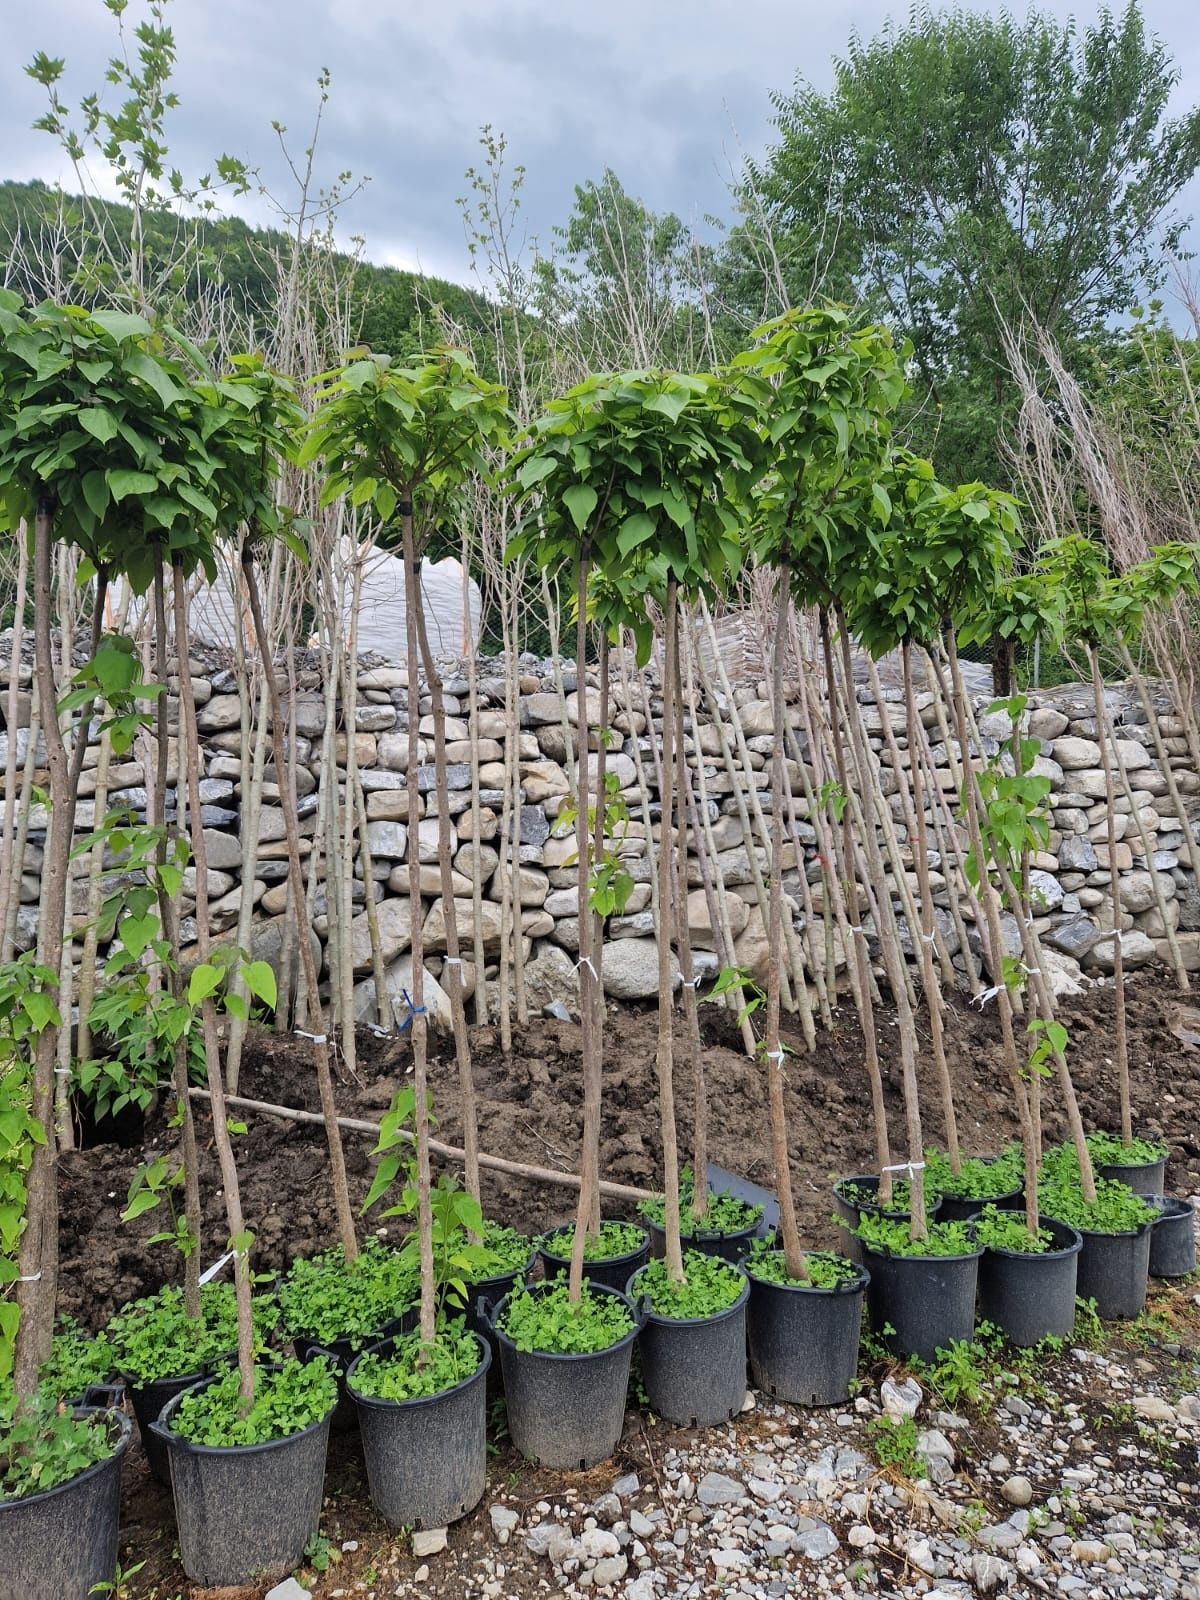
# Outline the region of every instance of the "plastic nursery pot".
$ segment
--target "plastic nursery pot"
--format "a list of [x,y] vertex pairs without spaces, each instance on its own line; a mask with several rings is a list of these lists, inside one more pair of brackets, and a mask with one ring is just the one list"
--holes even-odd
[[1152,1231],[1156,1218],[1143,1223],[1138,1229],[1114,1233],[1102,1233],[1081,1229],[1083,1245],[1078,1261],[1077,1295],[1082,1299],[1095,1301],[1097,1314],[1104,1320],[1135,1318],[1142,1311],[1146,1299]]
[[[763,1223],[759,1220],[743,1228],[729,1232],[704,1230],[681,1233],[683,1247],[693,1249],[718,1257],[736,1265],[741,1263],[750,1250],[752,1242],[760,1233]],[[641,1224],[648,1232],[650,1239],[650,1254],[658,1260],[665,1257],[665,1229],[643,1217]]]
[[368,1346],[409,1331],[416,1325],[418,1310],[414,1307],[386,1324],[375,1333],[361,1337],[348,1337],[324,1343],[315,1337],[295,1335],[291,1342],[297,1358],[305,1363],[317,1356],[327,1356],[334,1369],[338,1387],[338,1401],[332,1416],[331,1427],[334,1432],[344,1432],[354,1427],[357,1420],[356,1408],[346,1389],[346,1374],[353,1361]]
[[[300,1565],[307,1542],[318,1530],[332,1411],[300,1432],[258,1445],[211,1447],[185,1440],[171,1427],[182,1394],[170,1399],[151,1428],[168,1453],[182,1566],[188,1578],[200,1586],[234,1586],[281,1577]],[[207,1378],[194,1387],[200,1390],[213,1380]]]
[[[643,1241],[635,1250],[617,1257],[584,1260],[584,1278],[593,1285],[623,1291],[632,1273],[646,1263],[650,1250],[650,1238],[645,1224],[634,1224],[642,1233]],[[546,1279],[555,1279],[566,1274],[570,1266],[570,1249],[575,1229],[573,1224],[546,1232],[538,1245],[538,1252],[543,1262]]]
[[1023,1252],[987,1247],[980,1262],[978,1284],[980,1318],[999,1327],[1013,1345],[1029,1348],[1049,1336],[1068,1338],[1074,1326],[1078,1265],[1083,1240],[1073,1227],[1044,1217],[1039,1224],[1054,1237],[1052,1246],[1043,1252]]
[[937,1215],[939,1221],[966,1221],[989,1204],[1004,1209],[1013,1209],[1023,1203],[1023,1184],[1018,1184],[1014,1187],[999,1187],[993,1192],[981,1197],[962,1197],[946,1193],[941,1194]]
[[[107,1412],[116,1439],[111,1454],[71,1480],[45,1492],[13,1500],[0,1501],[0,1600],[87,1600],[100,1585],[111,1584],[117,1566],[121,1464],[132,1438],[132,1423],[124,1413]],[[79,1417],[101,1408],[75,1408]]]
[[[138,1384],[135,1379],[123,1375],[123,1381],[135,1415],[143,1448],[151,1474],[158,1483],[169,1488],[171,1483],[169,1462],[165,1447],[154,1432],[152,1425],[170,1400],[208,1377],[217,1363],[209,1362],[189,1375],[165,1378]],[[232,1352],[228,1359],[234,1359]]]
[[777,1284],[751,1275],[747,1324],[750,1366],[754,1386],[776,1400],[810,1407],[844,1404],[849,1398],[850,1385],[857,1372],[863,1303],[871,1276],[860,1266],[854,1276],[832,1288]]
[[[872,1202],[857,1196],[854,1190],[873,1195],[878,1191],[880,1180],[877,1175],[847,1176],[832,1185],[836,1217],[850,1230],[843,1230],[842,1254],[861,1265],[863,1261],[861,1242],[854,1233],[864,1215],[878,1215],[892,1220],[909,1221],[909,1212],[905,1209],[885,1209]],[[940,1198],[926,1205],[926,1214],[929,1221],[943,1220],[942,1202]],[[979,1208],[979,1202],[972,1202],[969,1214]]]
[[479,1312],[480,1304],[497,1304],[519,1284],[528,1281],[540,1253],[534,1247],[524,1267],[493,1277],[467,1283],[468,1298],[462,1313],[467,1329],[483,1338],[488,1344],[491,1358],[487,1378],[488,1391],[498,1391],[501,1385],[499,1363],[499,1346],[489,1325]]
[[[611,1457],[622,1431],[633,1344],[643,1315],[621,1292],[592,1281],[589,1287],[593,1295],[608,1295],[620,1300],[634,1319],[630,1331],[608,1348],[588,1354],[561,1354],[519,1351],[502,1329],[509,1295],[492,1310],[484,1308],[499,1345],[510,1435],[517,1448],[532,1462],[558,1470],[583,1470]],[[545,1286],[534,1284],[528,1292],[536,1294]]]
[[740,1413],[746,1397],[746,1324],[750,1285],[747,1280],[733,1305],[712,1315],[693,1319],[671,1319],[657,1314],[639,1288],[641,1269],[630,1277],[626,1293],[638,1305],[645,1322],[638,1337],[642,1376],[651,1408],[666,1421],[683,1426],[705,1428],[724,1423]]
[[1160,1201],[1161,1213],[1151,1226],[1151,1241],[1149,1261],[1149,1275],[1158,1278],[1171,1278],[1185,1276],[1196,1269],[1195,1213],[1190,1200],[1167,1197]]
[[1095,1170],[1096,1176],[1121,1182],[1136,1193],[1146,1196],[1157,1196],[1163,1194],[1165,1173],[1168,1156],[1165,1152],[1159,1159],[1147,1163],[1125,1162],[1097,1164]]
[[868,1305],[872,1325],[889,1351],[902,1358],[915,1357],[932,1362],[938,1349],[948,1349],[953,1341],[969,1341],[973,1333],[978,1270],[982,1247],[957,1256],[895,1256],[863,1244],[863,1264],[869,1272]]
[[[347,1388],[357,1410],[372,1503],[391,1527],[441,1528],[469,1513],[482,1498],[486,1481],[487,1376],[491,1363],[491,1349],[487,1339],[475,1333],[481,1360],[476,1372],[455,1387],[433,1396],[396,1402],[359,1394],[353,1378],[361,1356],[352,1363],[347,1375]],[[371,1347],[370,1353],[390,1355],[395,1345],[391,1338]]]

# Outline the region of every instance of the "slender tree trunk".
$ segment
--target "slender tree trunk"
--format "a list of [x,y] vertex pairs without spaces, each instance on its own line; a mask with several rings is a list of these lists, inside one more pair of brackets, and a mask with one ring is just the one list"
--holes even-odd
[[942,1012],[943,998],[934,961],[934,908],[930,880],[925,798],[917,783],[918,724],[909,639],[905,638],[901,647],[906,709],[907,739],[914,786],[913,790],[915,833],[913,845],[921,914],[919,944],[922,978],[930,1027],[930,1040],[941,1098],[947,1146],[952,1172],[960,1173],[961,1159],[951,1077],[945,1051]]
[[599,1213],[599,1152],[602,1081],[602,1063],[595,1035],[595,1021],[600,985],[593,949],[593,920],[590,913],[591,845],[589,829],[588,723],[586,701],[587,592],[591,550],[584,544],[577,563],[576,669],[579,700],[576,734],[577,798],[575,825],[579,945],[579,987],[582,1069],[584,1098],[580,1169],[581,1185],[569,1274],[569,1299],[579,1302],[582,1292],[585,1241]]
[[1106,830],[1112,905],[1115,1038],[1114,1043],[1117,1069],[1121,1136],[1126,1148],[1132,1144],[1133,1137],[1124,976],[1121,892],[1117,852],[1115,791],[1112,744],[1115,736],[1108,713],[1098,655],[1095,645],[1088,640],[1086,650],[1090,670],[1098,738],[1105,784]]
[[[57,1148],[51,1133],[58,1026],[50,1023],[36,1038],[31,1113],[48,1135],[43,1143],[35,1143],[26,1184],[26,1221],[19,1252],[18,1304],[20,1311],[13,1377],[15,1392],[21,1400],[30,1399],[36,1390],[40,1365],[50,1355],[58,1273]],[[43,962],[56,973],[62,952],[74,814],[66,749],[57,717],[51,634],[55,501],[47,491],[39,497],[35,522],[33,568],[35,663],[40,701],[44,709],[51,816],[43,866]]]
[[910,1236],[915,1243],[928,1237],[924,1187],[924,1153],[916,1067],[917,1037],[915,1020],[909,998],[909,974],[899,946],[899,935],[877,832],[876,795],[861,717],[853,710],[853,670],[849,637],[844,618],[838,617],[846,716],[857,769],[860,775],[863,812],[863,841],[869,869],[877,888],[878,926],[883,962],[897,1013],[908,1157],[907,1165],[910,1188]]
[[23,641],[28,577],[28,541],[26,527],[22,522],[17,531],[18,567],[9,668],[9,680],[6,705],[6,726],[5,793],[2,829],[0,833],[0,929],[6,925],[10,900],[19,898],[22,863],[15,857],[15,833],[18,760],[17,756],[21,653]]
[[[406,495],[400,503],[403,533],[403,544],[407,669],[406,710],[408,751],[406,790],[408,798],[408,864],[412,962],[411,1029],[415,1106],[414,1119],[417,1162],[418,1230],[420,1267],[420,1339],[423,1346],[433,1343],[436,1329],[436,1291],[432,1229],[429,1096],[427,1054],[427,1021],[424,1004],[424,953],[418,836],[419,788],[419,736],[420,708],[418,614],[421,603],[411,502]],[[452,897],[443,907],[447,935],[457,912]]]
[[[438,806],[438,858],[441,894],[448,913],[445,919],[447,952],[443,966],[442,982],[449,997],[462,1108],[465,1187],[476,1203],[481,1198],[478,1153],[478,1122],[471,1052],[464,1005],[461,955],[452,878],[453,826],[449,810],[443,685],[430,647],[424,613],[420,572],[416,572],[416,619],[419,644],[432,706],[434,731],[435,795]],[[416,841],[415,827],[410,829],[410,841]],[[521,936],[518,904],[517,939]]]
[[782,867],[784,834],[783,801],[784,728],[788,712],[784,692],[784,660],[789,598],[789,576],[785,566],[777,570],[778,604],[772,662],[772,704],[776,735],[772,756],[771,784],[773,833],[769,880],[767,1003],[765,1013],[765,1055],[775,1184],[780,1216],[780,1238],[788,1276],[807,1280],[808,1273],[798,1231],[791,1175],[785,1097],[784,1051],[780,1033],[780,974],[783,956],[783,917]]
[[860,1017],[864,1035],[865,1062],[871,1096],[877,1168],[880,1175],[879,1196],[884,1205],[890,1201],[892,1189],[891,1155],[873,1006],[871,1002],[871,976],[866,934],[862,924],[857,881],[853,870],[854,856],[853,830],[850,800],[851,788],[840,722],[828,613],[822,608],[819,619],[826,679],[830,726],[838,783],[843,799],[842,822],[842,850],[848,912],[855,918],[850,927],[861,992],[865,1003]]
[[673,849],[675,693],[678,647],[678,598],[675,578],[668,578],[664,629],[665,647],[662,699],[662,777],[658,871],[659,919],[657,933],[658,973],[658,1022],[656,1064],[663,1149],[665,1216],[665,1255],[668,1278],[677,1284],[684,1281],[680,1226],[679,1165],[674,1099],[673,1074],[672,871]]
[[[213,1136],[221,1174],[224,1205],[234,1259],[234,1275],[237,1310],[239,1385],[243,1413],[253,1404],[255,1391],[254,1338],[249,1247],[240,1247],[246,1233],[235,1157],[228,1123],[215,1008],[211,996],[202,1002],[201,1023],[212,1117]],[[210,950],[207,861],[199,786],[200,756],[193,682],[190,668],[185,579],[181,563],[175,562],[173,574],[173,599],[176,649],[180,687],[180,719],[187,756],[185,767],[188,792],[192,855],[196,876],[197,949],[201,962],[207,961]],[[177,786],[182,787],[184,780],[181,772]],[[185,1100],[190,1112],[190,1095]]]
[[[308,925],[301,928],[298,941],[302,971],[305,983],[308,1026],[313,1039],[314,1061],[330,1157],[331,1173],[340,1238],[347,1261],[355,1259],[358,1253],[353,1212],[350,1203],[343,1148],[337,1122],[327,1037]],[[288,852],[288,883],[293,906],[298,910],[305,904],[299,845],[299,832],[294,794],[287,780],[284,750],[282,711],[274,670],[274,663],[263,615],[252,550],[248,543],[243,552],[243,572],[254,625],[257,646],[269,693],[273,755]]]
[[[179,906],[177,897],[168,892],[160,871],[174,855],[175,826],[166,822],[166,797],[169,750],[167,707],[168,647],[163,561],[156,559],[153,582],[153,596],[157,677],[163,688],[155,703],[156,742],[155,807],[160,829],[156,851],[157,864],[156,887],[163,934],[171,953],[167,979],[175,1006],[184,1005],[184,985],[180,962]],[[185,1307],[190,1318],[201,1318],[199,1273],[202,1223],[196,1134],[188,1091],[189,1050],[187,1034],[181,1034],[172,1047],[172,1079],[178,1114],[182,1119],[181,1136],[186,1223],[193,1247],[184,1257]],[[177,774],[177,790],[184,775]]]

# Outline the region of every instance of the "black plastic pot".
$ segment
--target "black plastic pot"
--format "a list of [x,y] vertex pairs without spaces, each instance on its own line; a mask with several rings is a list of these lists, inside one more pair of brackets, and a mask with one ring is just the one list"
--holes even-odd
[[[926,1361],[933,1360],[938,1349],[947,1350],[953,1341],[970,1341],[973,1333],[977,1280],[982,1247],[963,1255],[930,1257],[896,1256],[863,1245],[863,1263],[870,1275],[868,1306],[873,1328],[889,1351],[903,1358],[914,1356]],[[890,1325],[892,1333],[882,1331]]]
[[[754,1240],[761,1232],[763,1225],[760,1220],[744,1228],[726,1233],[703,1230],[699,1232],[682,1234],[682,1247],[718,1257],[736,1265],[741,1263],[748,1253]],[[665,1229],[642,1217],[642,1224],[650,1236],[650,1254],[658,1260],[665,1257]]]
[[846,1403],[857,1370],[863,1303],[870,1277],[861,1266],[854,1278],[834,1288],[780,1285],[751,1276],[747,1325],[751,1374],[756,1387],[776,1400],[806,1406],[825,1406]]
[[1082,1300],[1095,1300],[1097,1313],[1104,1320],[1133,1318],[1141,1313],[1146,1299],[1153,1221],[1148,1221],[1136,1230],[1110,1234],[1081,1230],[1083,1247],[1079,1257],[1077,1293]]
[[1053,1247],[1038,1253],[986,1248],[979,1266],[978,1290],[980,1318],[999,1327],[1011,1343],[1020,1347],[1030,1347],[1049,1336],[1068,1338],[1074,1326],[1078,1263],[1083,1241],[1079,1232],[1063,1223],[1043,1218],[1040,1225],[1053,1235]]
[[[487,1375],[491,1364],[491,1349],[487,1339],[475,1334],[481,1358],[477,1371],[454,1388],[429,1398],[392,1402],[361,1395],[353,1386],[358,1357],[347,1373],[347,1388],[357,1409],[372,1502],[390,1527],[441,1528],[469,1513],[483,1496],[486,1480]],[[387,1356],[395,1346],[393,1339],[372,1347],[371,1353]]]
[[[871,1202],[854,1198],[848,1191],[859,1190],[875,1194],[878,1190],[880,1179],[877,1175],[848,1176],[836,1181],[833,1186],[835,1213],[838,1219],[846,1225],[841,1243],[843,1254],[861,1265],[863,1261],[862,1246],[855,1232],[863,1216],[875,1215],[894,1220],[909,1221],[909,1212],[904,1209],[885,1209]],[[941,1198],[926,1205],[926,1214],[930,1222],[943,1217]],[[977,1209],[979,1202],[974,1202],[971,1207],[972,1212]]]
[[[620,1256],[598,1260],[584,1260],[584,1278],[594,1286],[601,1286],[622,1291],[632,1273],[645,1264],[650,1252],[650,1238],[645,1225],[636,1224],[643,1233],[644,1241],[637,1249]],[[552,1280],[567,1274],[571,1265],[569,1245],[574,1235],[574,1224],[563,1228],[550,1230],[538,1243],[538,1252],[542,1260],[546,1278]],[[566,1254],[559,1253],[554,1247],[554,1242],[560,1239],[568,1246]]]
[[[622,1292],[591,1282],[591,1293],[617,1297],[633,1317],[633,1328],[615,1344],[597,1353],[574,1355],[519,1351],[502,1329],[509,1296],[494,1308],[480,1307],[499,1343],[510,1434],[516,1447],[531,1461],[558,1470],[583,1470],[611,1457],[622,1431],[633,1344],[641,1325],[642,1314]],[[534,1284],[529,1292],[535,1294],[544,1286]]]
[[1196,1269],[1195,1212],[1189,1200],[1168,1197],[1160,1200],[1161,1214],[1151,1226],[1151,1243],[1149,1261],[1149,1275],[1158,1278],[1171,1278],[1185,1276]]
[[942,1193],[937,1212],[938,1220],[943,1222],[969,1220],[986,1206],[992,1205],[1002,1209],[1014,1209],[1023,1202],[1023,1184],[1012,1188],[1000,1190],[982,1197],[962,1197]]
[[328,1357],[335,1372],[338,1386],[338,1401],[331,1420],[332,1432],[345,1432],[355,1426],[357,1419],[356,1408],[346,1390],[346,1375],[350,1366],[360,1353],[370,1346],[409,1331],[417,1324],[418,1312],[414,1306],[372,1334],[359,1337],[339,1339],[326,1344],[315,1338],[302,1335],[294,1336],[291,1341],[297,1358],[305,1362],[320,1356]]
[[[479,1304],[497,1304],[520,1283],[527,1282],[539,1257],[535,1247],[523,1268],[487,1279],[483,1279],[467,1284],[468,1300],[462,1311],[467,1329],[483,1338],[489,1347],[490,1359],[486,1381],[489,1393],[498,1393],[502,1387],[499,1358],[499,1345],[488,1323],[479,1314]],[[460,1312],[455,1307],[454,1316]]]
[[1146,1196],[1155,1196],[1163,1194],[1165,1173],[1168,1157],[1166,1153],[1158,1160],[1148,1163],[1120,1163],[1097,1164],[1096,1169],[1097,1176],[1123,1183],[1136,1193]]
[[142,1444],[150,1471],[156,1481],[169,1489],[171,1481],[167,1452],[153,1430],[152,1425],[170,1400],[210,1376],[215,1363],[209,1362],[190,1375],[164,1378],[140,1384],[127,1375],[122,1378],[135,1415]]
[[183,1396],[174,1396],[151,1427],[169,1458],[182,1565],[188,1578],[200,1586],[234,1586],[283,1577],[301,1563],[307,1542],[318,1531],[332,1411],[300,1432],[260,1445],[211,1447],[187,1441],[173,1432],[170,1424]]
[[734,1305],[705,1318],[679,1320],[659,1316],[638,1289],[640,1271],[630,1278],[626,1291],[630,1300],[639,1305],[644,1322],[639,1338],[642,1377],[652,1410],[668,1422],[687,1427],[710,1427],[727,1421],[740,1413],[746,1397],[746,1318],[750,1287],[746,1280]]
[[[45,1492],[14,1500],[0,1501],[0,1600],[89,1600],[97,1586],[113,1582],[118,1555],[121,1464],[132,1438],[132,1424],[125,1414],[109,1410],[110,1424],[117,1437],[111,1454],[71,1480]],[[86,1407],[75,1410],[81,1416],[102,1408]]]

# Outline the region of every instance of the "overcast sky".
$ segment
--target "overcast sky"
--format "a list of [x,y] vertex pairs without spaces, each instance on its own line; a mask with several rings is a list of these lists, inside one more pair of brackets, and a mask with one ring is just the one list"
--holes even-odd
[[[544,238],[571,210],[574,184],[613,168],[628,188],[656,210],[672,209],[692,223],[726,209],[727,178],[745,150],[758,152],[771,140],[769,90],[789,87],[797,71],[823,87],[853,28],[870,36],[891,17],[908,14],[905,0],[507,0],[174,0],[167,13],[177,35],[179,108],[169,122],[172,160],[192,177],[222,151],[244,158],[287,193],[271,121],[285,123],[297,152],[307,143],[321,67],[332,72],[331,98],[318,155],[318,171],[327,179],[345,168],[372,181],[344,212],[340,233],[364,235],[368,257],[467,281],[468,267],[456,197],[464,191],[464,169],[478,157],[478,129],[487,122],[507,136],[512,160],[526,165],[525,217],[530,231]],[[0,176],[73,182],[59,149],[30,125],[44,108],[44,92],[21,71],[37,49],[67,58],[66,98],[102,87],[104,62],[114,49],[115,25],[100,0],[0,0],[5,53],[0,78]],[[1144,0],[1146,20],[1171,48],[1181,74],[1177,106],[1200,102],[1200,35],[1196,0]],[[1042,0],[1055,15],[1091,17],[1091,6]],[[252,222],[270,219],[265,202],[254,198],[236,206]],[[1193,184],[1182,202],[1189,213],[1200,213],[1200,184]],[[130,17],[141,15],[141,0],[131,0]]]

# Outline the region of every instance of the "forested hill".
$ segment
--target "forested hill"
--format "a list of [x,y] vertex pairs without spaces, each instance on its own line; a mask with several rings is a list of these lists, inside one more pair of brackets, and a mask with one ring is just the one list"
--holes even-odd
[[[151,271],[179,258],[181,241],[188,241],[182,263],[167,291],[190,299],[220,285],[234,307],[259,319],[273,315],[277,259],[288,259],[290,240],[282,232],[253,228],[237,217],[180,220],[173,214],[149,214],[146,220],[147,261]],[[93,231],[97,215],[122,255],[130,235],[130,208],[114,202],[88,208],[37,180],[29,182],[0,181],[0,284],[9,281],[24,291],[31,280],[39,297],[50,294],[50,285],[36,263],[64,230],[75,242],[66,259],[75,261],[81,236]],[[457,284],[390,267],[360,262],[353,278],[353,336],[379,350],[409,352],[437,338],[430,325],[430,307],[441,306],[455,323],[473,330],[485,324],[485,303],[479,295]],[[73,298],[88,304],[105,274],[102,251],[94,247],[84,252],[85,270],[76,274],[69,288]],[[11,271],[16,252],[23,258],[21,275]],[[335,263],[348,268],[349,258],[341,255]]]

